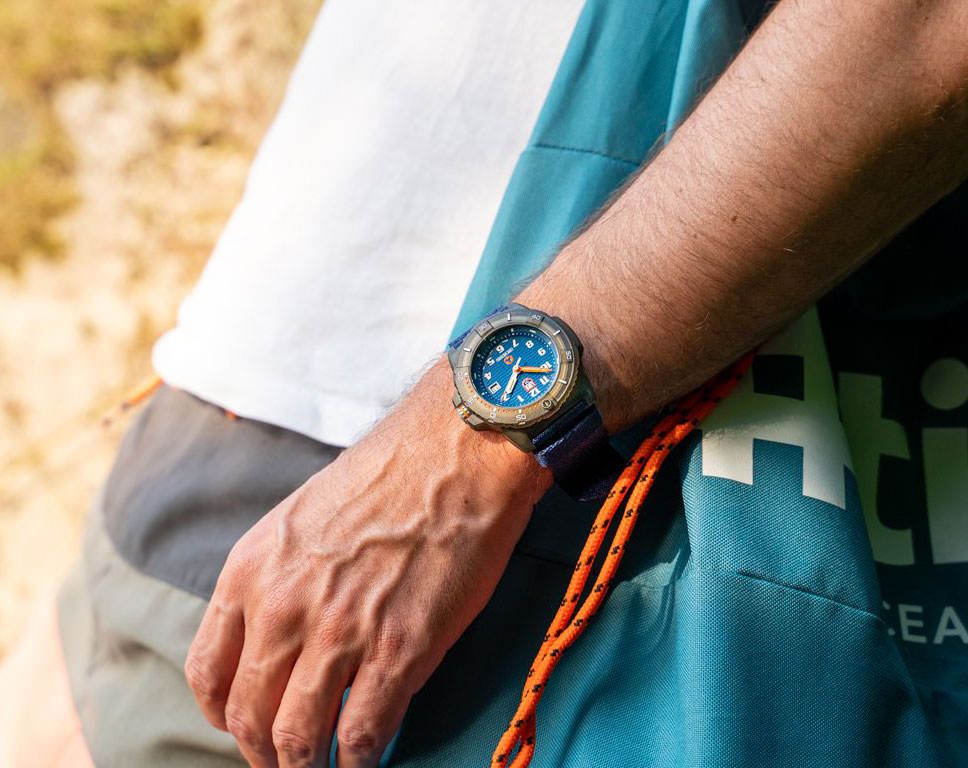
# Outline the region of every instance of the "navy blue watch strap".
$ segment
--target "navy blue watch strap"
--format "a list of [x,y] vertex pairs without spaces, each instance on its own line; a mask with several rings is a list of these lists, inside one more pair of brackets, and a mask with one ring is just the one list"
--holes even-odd
[[557,483],[574,498],[580,501],[598,500],[606,496],[625,465],[624,459],[610,444],[598,410],[593,403],[579,402],[562,414],[546,429],[532,439],[535,449],[535,455],[539,463],[551,470]]

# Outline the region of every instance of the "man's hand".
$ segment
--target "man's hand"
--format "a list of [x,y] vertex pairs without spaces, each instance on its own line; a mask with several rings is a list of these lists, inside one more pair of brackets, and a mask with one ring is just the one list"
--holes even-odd
[[[426,375],[411,395],[372,432],[262,518],[232,549],[185,664],[186,677],[206,717],[217,727],[232,732],[251,766],[325,765],[334,728],[339,746],[338,768],[374,766],[397,729],[412,695],[423,685],[448,650],[489,599],[530,516],[533,505],[551,483],[550,474],[496,433],[474,433],[452,413],[450,371],[442,360]],[[340,704],[347,685],[352,689],[340,715]]]

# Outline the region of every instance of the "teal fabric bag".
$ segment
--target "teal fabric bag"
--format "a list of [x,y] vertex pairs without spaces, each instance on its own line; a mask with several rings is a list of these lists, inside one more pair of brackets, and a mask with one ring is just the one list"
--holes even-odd
[[[852,454],[882,432],[918,453],[924,425],[945,431],[940,440],[968,457],[965,401],[958,394],[966,352],[965,280],[945,280],[951,301],[926,314],[905,348],[918,349],[925,334],[936,334],[933,350],[903,361],[910,371],[890,379],[879,358],[861,359],[851,350],[870,343],[882,320],[850,292],[885,277],[867,270],[835,297],[830,309],[812,310],[760,350],[750,374],[695,435],[672,456],[647,503],[617,581],[602,611],[554,674],[538,712],[536,768],[647,766],[654,768],[839,768],[968,765],[968,636],[961,621],[968,607],[968,550],[950,541],[942,573],[920,539],[922,524],[900,516],[883,523],[885,473],[877,449],[855,466]],[[519,161],[455,329],[460,331],[510,297],[516,283],[534,273],[649,155],[741,45],[762,8],[732,0],[588,0],[532,137]],[[517,704],[526,671],[558,604],[594,512],[553,489],[539,506],[493,598],[414,700],[384,765],[428,768],[486,765]],[[935,496],[946,509],[943,531],[957,539],[968,499],[962,479],[968,466],[957,452]],[[885,424],[856,415],[880,406],[881,382],[893,409],[920,397],[929,414]],[[874,545],[903,562],[875,565],[868,530],[886,532]],[[954,231],[968,209],[963,199],[952,202],[951,230],[968,244],[968,231]],[[919,376],[939,360],[946,362],[923,397],[918,391]],[[832,371],[824,332],[839,339],[837,378]],[[881,595],[883,579],[918,594]],[[890,534],[906,530],[912,538],[911,555]],[[937,262],[952,264],[941,237]],[[855,410],[840,416],[845,392]],[[616,441],[627,449],[636,442],[632,433]]]

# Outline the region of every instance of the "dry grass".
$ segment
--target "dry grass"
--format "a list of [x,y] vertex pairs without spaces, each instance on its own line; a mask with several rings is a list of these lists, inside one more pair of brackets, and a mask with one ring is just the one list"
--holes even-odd
[[5,63],[0,72],[0,223],[0,266],[15,268],[29,255],[59,255],[64,246],[49,224],[78,200],[72,181],[73,151],[51,109],[51,97],[56,88],[70,79],[113,77],[121,66],[129,63],[158,74],[162,78],[170,77],[172,63],[201,40],[203,15],[197,0],[6,0],[0,6],[0,59]]

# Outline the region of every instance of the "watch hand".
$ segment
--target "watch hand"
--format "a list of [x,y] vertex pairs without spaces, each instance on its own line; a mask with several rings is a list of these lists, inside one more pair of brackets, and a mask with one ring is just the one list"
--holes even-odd
[[512,373],[501,399],[505,401],[509,398],[511,393],[513,390],[517,380],[518,375],[521,369],[519,364],[521,359],[519,356],[512,370]]
[[539,367],[531,366],[522,366],[516,369],[521,372],[545,373],[550,372],[551,368],[550,362],[544,365]]

